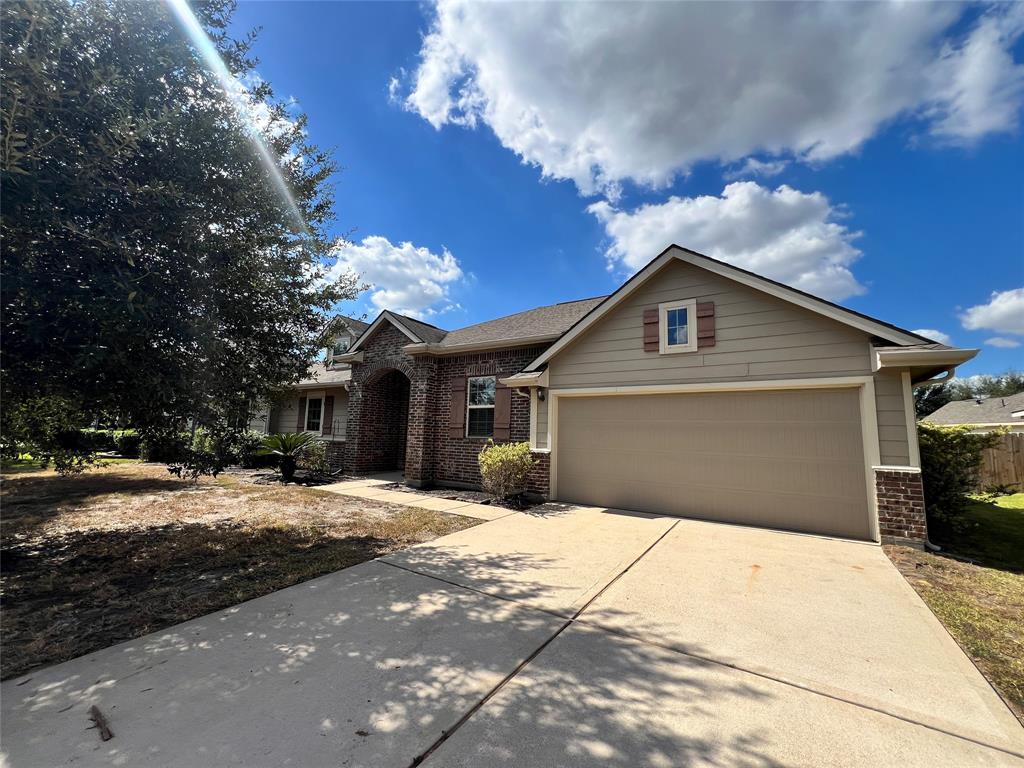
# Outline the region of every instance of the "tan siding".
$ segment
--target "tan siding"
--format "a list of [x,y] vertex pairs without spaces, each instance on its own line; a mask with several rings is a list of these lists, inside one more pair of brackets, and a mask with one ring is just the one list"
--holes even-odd
[[903,383],[900,371],[878,371],[874,377],[880,453],[880,459],[883,465],[906,466],[910,462],[907,427],[903,394]]
[[[691,265],[678,262],[671,264],[549,363],[551,388],[587,387],[854,375],[867,375],[871,373],[868,337],[864,333]],[[716,346],[688,354],[661,355],[643,351],[643,311],[667,300],[693,299],[716,302]]]
[[335,439],[345,439],[347,415],[348,393],[344,388],[331,388],[333,389],[305,391],[283,402],[275,411],[274,427],[278,432],[292,433],[297,431],[298,405],[299,397],[332,395],[335,397],[334,404],[334,421],[341,431],[335,434]]
[[536,447],[541,448],[548,448],[548,428],[549,398],[543,401],[537,400],[538,407],[536,425]]

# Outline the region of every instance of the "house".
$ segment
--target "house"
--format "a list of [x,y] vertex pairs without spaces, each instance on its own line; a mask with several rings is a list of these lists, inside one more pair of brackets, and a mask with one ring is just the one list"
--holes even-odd
[[975,432],[989,432],[999,428],[1006,428],[1013,432],[1024,432],[1024,393],[1003,397],[981,397],[965,400],[950,402],[935,411],[923,420],[938,425],[971,425],[976,427]]
[[952,348],[687,249],[672,245],[610,295],[547,306],[451,331],[384,310],[333,362],[350,368],[321,370],[315,385],[304,383],[294,409],[276,415],[276,424],[318,430],[345,448],[331,455],[353,474],[402,468],[407,485],[478,486],[477,454],[487,441],[528,441],[537,460],[529,490],[550,499],[869,540],[922,542],[926,535],[912,388],[974,357],[978,350]]

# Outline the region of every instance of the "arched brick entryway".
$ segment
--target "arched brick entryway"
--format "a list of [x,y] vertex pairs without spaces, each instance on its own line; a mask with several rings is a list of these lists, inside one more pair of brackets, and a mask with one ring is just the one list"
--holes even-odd
[[396,368],[382,368],[376,371],[361,384],[361,417],[359,423],[359,434],[360,454],[357,458],[357,472],[387,471],[405,468],[406,458],[410,387],[410,377]]

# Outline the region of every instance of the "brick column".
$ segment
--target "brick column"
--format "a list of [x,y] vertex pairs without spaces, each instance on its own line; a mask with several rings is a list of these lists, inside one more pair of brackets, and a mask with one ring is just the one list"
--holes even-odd
[[348,399],[346,425],[346,441],[344,445],[345,456],[344,463],[346,471],[350,474],[357,474],[365,470],[359,465],[360,447],[362,443],[361,424],[363,394],[362,389],[362,382],[353,378],[348,387]]
[[909,467],[874,467],[880,537],[883,543],[900,544],[922,548],[927,538],[927,531],[922,478],[920,469]]
[[528,495],[548,499],[550,488],[549,480],[550,474],[550,453],[546,451],[532,451],[531,456],[536,462],[528,477],[527,490]]
[[405,455],[404,480],[406,485],[419,488],[430,486],[432,479],[427,452],[429,443],[429,418],[431,390],[431,372],[429,364],[418,365],[416,374],[410,382],[407,433]]

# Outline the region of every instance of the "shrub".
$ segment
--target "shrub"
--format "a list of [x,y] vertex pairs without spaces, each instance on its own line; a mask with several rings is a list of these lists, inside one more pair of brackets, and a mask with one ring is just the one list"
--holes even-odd
[[52,463],[60,474],[74,474],[82,471],[94,462],[94,449],[89,447],[89,441],[82,428],[89,420],[73,399],[52,396],[40,396],[13,402],[6,402],[0,412],[0,427],[6,452],[27,451],[45,467]]
[[126,429],[124,430],[118,430],[113,433],[113,440],[116,450],[122,457],[129,458],[138,458],[140,454],[141,437],[134,429]]
[[326,453],[326,443],[321,440],[314,440],[306,445],[297,458],[297,466],[302,469],[320,474],[328,474],[330,470],[327,462]]
[[305,432],[297,433],[279,433],[267,435],[263,439],[263,446],[260,450],[261,455],[271,455],[277,458],[282,478],[282,482],[286,483],[292,480],[299,461],[308,450],[316,450],[309,447],[315,443],[321,443],[313,433]]
[[140,442],[139,451],[140,458],[146,461],[170,463],[180,461],[185,457],[190,444],[190,433],[166,428],[162,429],[149,430],[143,434]]
[[253,430],[247,430],[239,435],[237,454],[238,461],[244,468],[253,468],[273,465],[273,459],[260,453],[263,443],[264,434]]
[[478,460],[484,489],[499,500],[525,492],[529,473],[536,462],[532,457],[529,444],[524,442],[496,444],[488,440],[488,445],[479,453]]
[[982,460],[982,450],[996,445],[1001,433],[997,432],[982,434],[972,433],[970,425],[940,426],[922,422],[917,425],[921,457],[925,504],[928,515],[955,528],[960,525],[960,518],[968,503],[968,495],[975,489]]
[[113,451],[116,449],[115,440],[115,434],[113,430],[101,429],[81,429],[81,446],[91,451],[100,452]]

